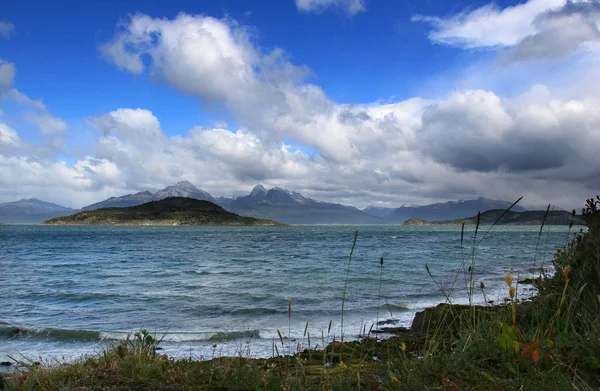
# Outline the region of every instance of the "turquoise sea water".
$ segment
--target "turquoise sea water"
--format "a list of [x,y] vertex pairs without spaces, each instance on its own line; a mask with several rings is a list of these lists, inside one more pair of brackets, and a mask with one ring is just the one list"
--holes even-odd
[[[308,320],[313,346],[321,341],[321,331],[327,336],[328,322],[333,321],[330,337],[339,339],[341,299],[354,231],[359,232],[349,274],[344,329],[345,340],[355,338],[377,320],[379,306],[379,320],[398,318],[398,325],[409,325],[415,311],[444,301],[444,296],[426,272],[425,263],[438,283],[448,290],[456,278],[452,297],[457,302],[468,302],[461,262],[472,263],[473,231],[465,232],[463,247],[459,226],[427,227],[369,226],[217,227],[78,227],[0,226],[0,361],[23,356],[33,359],[55,357],[68,359],[95,352],[143,327],[163,337],[164,353],[175,357],[211,358],[218,355],[271,356],[278,329],[295,342],[286,341],[283,351],[296,350],[299,342],[308,345],[303,331]],[[538,246],[539,227],[495,227],[475,249],[476,286],[484,281],[487,298],[500,302],[506,294],[504,275],[509,271],[524,278],[532,275],[537,247],[536,269],[542,265],[551,270],[552,254],[572,237],[566,226],[545,228]],[[381,298],[378,299],[381,255],[384,259]],[[287,301],[292,300],[292,319],[288,322]],[[475,299],[482,303],[483,296],[478,288]],[[478,242],[488,228],[483,226],[478,234]],[[521,294],[531,294],[524,287]]]

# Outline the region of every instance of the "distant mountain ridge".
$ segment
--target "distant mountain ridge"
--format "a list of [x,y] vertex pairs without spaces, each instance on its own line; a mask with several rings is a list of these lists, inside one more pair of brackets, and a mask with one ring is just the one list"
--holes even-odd
[[[494,200],[481,197],[473,200],[463,200],[419,206],[402,206],[398,208],[391,208],[371,206],[361,210],[351,206],[311,199],[297,192],[278,187],[268,189],[259,183],[248,194],[234,198],[222,197],[214,197],[206,191],[199,189],[188,181],[182,181],[155,192],[146,191],[114,197],[84,207],[80,210],[88,211],[104,208],[130,207],[171,197],[185,197],[213,202],[228,210],[241,215],[274,220],[290,224],[401,224],[409,219],[414,218],[430,221],[455,220],[493,209],[506,209],[512,202],[500,200]],[[73,214],[79,211],[73,209],[35,199],[25,199],[0,205],[0,223],[17,224],[38,224],[47,219]],[[512,210],[518,212],[526,210],[517,204]]]
[[[543,223],[546,225],[568,225],[572,223],[574,225],[586,225],[581,215],[573,216],[572,212],[562,211],[549,211],[546,215],[546,211],[524,211],[520,212],[510,211],[506,212],[505,209],[495,209],[482,212],[479,217],[479,225],[491,225],[495,223],[499,225],[532,225],[539,226]],[[454,220],[440,221],[425,221],[421,219],[413,218],[405,221],[403,225],[459,225],[464,223],[466,225],[473,225],[477,224],[478,216],[473,216]]]
[[[496,200],[480,197],[476,199],[470,200],[449,201],[444,203],[438,203],[421,206],[417,206],[401,207],[394,210],[388,215],[383,217],[387,222],[395,224],[403,224],[406,220],[414,218],[429,221],[438,220],[440,221],[460,219],[466,216],[473,216],[480,212],[497,209],[506,209],[511,206],[513,202],[501,200]],[[516,204],[511,210],[515,212],[524,212],[526,209]]]
[[385,218],[393,213],[393,211],[397,208],[385,207],[369,206],[367,207],[362,209],[362,211],[370,215],[381,218]]
[[127,207],[140,205],[152,201],[156,201],[171,197],[185,197],[217,203],[217,201],[206,191],[198,189],[190,181],[181,181],[174,185],[169,186],[154,193],[147,191],[130,194],[118,197],[110,197],[109,199],[83,207],[82,210],[88,211],[102,208]]
[[0,223],[9,224],[38,224],[45,220],[57,217],[68,215],[76,212],[76,210],[34,198],[30,198],[12,202],[0,203]]
[[249,195],[238,197],[227,205],[227,209],[239,214],[243,215],[276,220],[283,223],[296,224],[384,224],[383,220],[365,213],[354,207],[333,203],[318,201],[305,197],[297,192],[277,187],[268,190],[259,184],[253,188]]

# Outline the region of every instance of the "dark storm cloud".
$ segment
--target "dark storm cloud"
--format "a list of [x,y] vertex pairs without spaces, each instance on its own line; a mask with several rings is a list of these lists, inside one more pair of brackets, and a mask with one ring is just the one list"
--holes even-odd
[[533,24],[537,32],[524,38],[510,49],[506,54],[500,54],[500,62],[504,64],[519,61],[523,61],[560,58],[569,56],[575,53],[585,44],[589,42],[600,41],[600,31],[598,27],[600,20],[600,1],[575,2],[571,1],[560,9],[541,14],[535,19]]
[[[496,95],[482,91],[475,91],[468,94],[456,93],[447,100],[434,105],[424,112],[422,129],[419,135],[419,148],[426,155],[438,162],[452,167],[460,171],[520,173],[530,171],[549,170],[554,173],[560,168],[573,164],[580,168],[584,168],[597,160],[587,148],[582,148],[578,134],[594,135],[598,134],[600,124],[591,111],[589,117],[583,115],[584,106],[576,107],[566,104],[562,107],[509,108]],[[587,141],[593,145],[598,142],[593,136]]]

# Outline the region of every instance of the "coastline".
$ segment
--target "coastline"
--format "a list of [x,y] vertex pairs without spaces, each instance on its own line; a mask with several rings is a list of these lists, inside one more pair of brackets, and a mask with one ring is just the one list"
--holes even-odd
[[149,221],[131,222],[109,222],[101,224],[97,223],[92,223],[60,222],[49,223],[45,222],[39,225],[44,226],[79,226],[102,227],[110,226],[131,227],[150,227],[154,226],[159,227],[179,227],[202,226],[239,226],[246,227],[257,226],[268,227],[291,226],[290,224],[278,223],[279,222],[259,223],[247,223],[237,222],[213,223],[201,224],[187,223],[176,220],[163,220],[165,221],[147,220]]

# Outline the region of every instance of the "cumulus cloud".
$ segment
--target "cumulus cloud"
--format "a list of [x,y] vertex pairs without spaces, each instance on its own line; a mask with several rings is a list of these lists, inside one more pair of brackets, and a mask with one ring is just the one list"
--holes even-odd
[[366,10],[364,0],[296,0],[296,6],[298,10],[305,12],[322,12],[327,9],[332,8],[341,9],[349,15],[353,15]]
[[166,137],[161,130],[158,119],[148,110],[119,109],[110,113],[91,118],[88,120],[98,131],[100,136],[96,145],[95,156],[116,163],[120,170],[124,185],[129,188],[155,188],[167,185],[184,178],[197,181],[210,189],[213,184],[219,184],[223,190],[234,191],[236,183],[247,181],[251,183],[267,179],[292,178],[309,174],[303,164],[313,159],[306,154],[290,152],[281,145],[277,148],[268,148],[259,138],[243,129],[235,132],[217,128],[213,129],[200,127],[191,128],[185,136]]
[[[151,111],[140,109],[120,109],[87,119],[97,130],[94,153],[71,164],[0,154],[0,172],[7,174],[0,179],[0,186],[39,192],[41,188],[54,189],[49,181],[63,184],[62,201],[79,206],[114,195],[143,190],[153,190],[185,178],[216,195],[239,194],[261,181],[267,185],[288,187],[315,198],[364,206],[377,200],[392,205],[410,201],[421,203],[483,195],[509,199],[524,195],[531,200],[543,199],[566,207],[579,206],[572,200],[580,200],[597,190],[600,162],[596,152],[600,146],[600,102],[594,99],[565,101],[552,98],[544,103],[528,102],[530,97],[503,99],[488,91],[473,90],[453,93],[439,101],[410,100],[388,105],[339,106],[336,118],[357,133],[356,140],[359,146],[357,158],[342,164],[287,147],[282,143],[277,146],[265,142],[248,128],[232,132],[224,129],[197,127],[180,136],[166,137],[160,128],[160,122]],[[6,139],[14,142],[15,132],[8,131]]]
[[[531,176],[552,175],[568,180],[568,172],[588,170],[591,175],[600,175],[600,158],[595,157],[588,146],[600,147],[600,111],[598,107],[600,100],[591,98],[578,101],[567,101],[553,100],[545,104],[534,104],[522,106],[501,98],[488,91],[465,91],[454,93],[444,100],[433,105],[423,114],[422,151],[433,159],[462,171],[500,172],[515,173],[530,171]],[[587,146],[581,146],[584,139]]]
[[492,3],[468,12],[464,12],[445,18],[419,15],[412,18],[413,21],[423,21],[431,23],[435,29],[428,35],[430,39],[435,42],[466,48],[491,48],[512,46],[531,34],[535,33],[534,22],[539,15],[549,11],[559,9],[564,6],[567,0],[529,0],[524,3],[502,9]]
[[525,37],[512,47],[502,59],[504,63],[519,61],[551,59],[570,56],[580,50],[585,44],[600,41],[600,0],[581,2],[569,2],[562,8],[541,14],[532,22],[536,32]]
[[[149,56],[151,63],[148,68],[151,74],[184,93],[196,96],[208,103],[217,102],[225,104],[241,122],[252,128],[268,142],[278,144],[284,134],[292,139],[319,149],[324,156],[339,160],[352,159],[356,152],[356,147],[347,136],[346,128],[336,120],[336,108],[319,86],[301,83],[308,72],[305,67],[292,65],[281,48],[262,53],[253,43],[247,29],[228,19],[218,20],[210,17],[181,14],[173,20],[151,18],[144,15],[135,15],[111,42],[100,47],[103,53],[115,64],[135,73],[144,70],[142,56]],[[137,65],[127,66],[133,59]]]
[[445,18],[430,16],[415,16],[411,20],[429,22],[434,28],[428,37],[434,42],[470,49],[474,48],[501,49],[507,48],[506,52],[501,52],[501,63],[506,64],[518,61],[561,58],[574,54],[586,44],[600,40],[600,2],[596,0],[530,0],[524,3],[502,9],[492,4]]
[[122,108],[100,116],[89,119],[93,126],[102,131],[105,137],[116,135],[124,139],[139,140],[139,139],[150,140],[157,140],[162,137],[159,120],[148,110],[139,108],[135,109]]
[[14,24],[11,23],[7,21],[1,21],[0,19],[0,38],[9,39],[12,35],[13,34],[15,29]]

